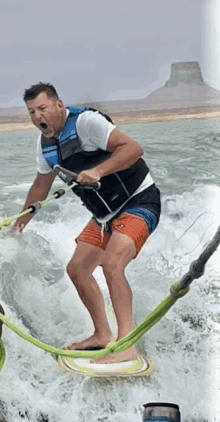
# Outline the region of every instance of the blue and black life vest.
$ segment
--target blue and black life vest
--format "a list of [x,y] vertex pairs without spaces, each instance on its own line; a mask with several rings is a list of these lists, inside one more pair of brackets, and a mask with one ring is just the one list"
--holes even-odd
[[[149,171],[143,159],[139,158],[132,166],[125,170],[120,171],[101,178],[101,186],[98,191],[91,189],[82,189],[79,185],[73,188],[73,192],[80,197],[85,206],[92,212],[95,217],[99,218],[103,218],[123,205],[137,189],[140,185]],[[108,158],[112,153],[101,149],[89,152],[82,149],[81,142],[77,134],[76,127],[76,121],[79,115],[88,109],[84,108],[68,107],[69,111],[69,115],[62,131],[60,135],[59,140],[55,138],[46,138],[42,133],[41,141],[43,157],[52,169],[56,163],[67,169],[75,173],[80,173],[80,172],[94,167]],[[110,117],[101,113],[106,118],[111,121]]]

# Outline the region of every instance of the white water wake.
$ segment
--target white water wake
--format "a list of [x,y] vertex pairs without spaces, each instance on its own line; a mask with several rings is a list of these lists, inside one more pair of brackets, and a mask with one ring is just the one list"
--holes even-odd
[[[3,338],[6,349],[6,363],[0,375],[0,419],[10,422],[62,422],[66,421],[83,422],[142,422],[142,404],[152,401],[166,401],[179,404],[183,422],[220,422],[219,406],[220,398],[219,368],[220,326],[219,301],[220,297],[219,268],[219,249],[207,263],[204,277],[193,282],[189,293],[177,302],[164,318],[143,337],[139,347],[148,352],[158,369],[151,379],[139,379],[103,380],[75,377],[58,369],[54,357],[28,343],[3,326]],[[35,337],[57,347],[62,347],[64,343],[80,339],[92,333],[92,325],[89,317],[65,272],[65,267],[74,250],[76,236],[87,222],[89,214],[81,209],[77,201],[68,197],[63,201],[47,207],[36,216],[19,239],[0,236],[0,264],[1,270],[0,297],[8,319]],[[193,192],[163,197],[163,209],[160,224],[139,255],[129,266],[126,273],[134,294],[134,319],[137,324],[169,293],[169,287],[187,272],[190,264],[200,253],[216,232],[220,219],[220,188],[213,186],[197,187]],[[103,291],[112,329],[115,325],[107,289],[100,267],[94,273]]]

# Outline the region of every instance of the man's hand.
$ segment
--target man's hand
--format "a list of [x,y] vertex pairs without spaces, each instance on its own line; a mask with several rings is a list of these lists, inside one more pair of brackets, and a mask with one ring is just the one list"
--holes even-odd
[[16,236],[21,233],[30,220],[33,216],[33,214],[26,214],[28,215],[19,218],[13,223],[15,224],[10,225],[5,233],[5,235],[11,237]]
[[[42,201],[46,198],[49,191],[55,178],[55,174],[51,173],[45,175],[43,174],[37,173],[36,179],[34,181],[27,195],[26,201],[24,206],[23,211],[28,209],[32,204],[38,201]],[[29,213],[19,218],[18,218],[8,231],[7,235],[12,236],[22,232],[25,227],[33,217],[36,214]]]
[[100,175],[97,169],[95,168],[87,170],[86,170],[79,173],[76,180],[80,183],[82,184],[98,182],[100,179]]
[[17,219],[13,225],[12,228],[12,230],[16,230],[17,232],[21,233],[25,227],[29,222],[30,220],[33,216],[33,214],[28,214],[24,216]]

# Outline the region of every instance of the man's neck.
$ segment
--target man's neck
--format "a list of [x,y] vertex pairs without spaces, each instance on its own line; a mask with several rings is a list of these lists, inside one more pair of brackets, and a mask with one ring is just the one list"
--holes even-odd
[[63,118],[64,122],[59,132],[55,134],[57,135],[53,136],[57,139],[61,138],[60,137],[60,133],[61,134],[64,127],[67,119],[69,115],[69,110],[65,108],[64,108],[63,112],[64,110]]

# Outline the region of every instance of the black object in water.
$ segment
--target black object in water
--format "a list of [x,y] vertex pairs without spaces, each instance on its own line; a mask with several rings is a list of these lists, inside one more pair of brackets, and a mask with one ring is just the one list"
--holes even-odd
[[180,422],[181,418],[179,410],[179,406],[177,404],[167,403],[148,403],[144,405],[144,407],[143,422]]

